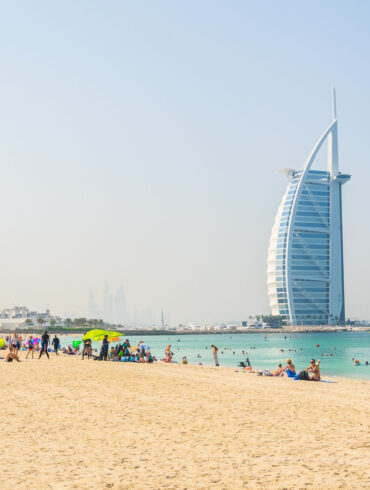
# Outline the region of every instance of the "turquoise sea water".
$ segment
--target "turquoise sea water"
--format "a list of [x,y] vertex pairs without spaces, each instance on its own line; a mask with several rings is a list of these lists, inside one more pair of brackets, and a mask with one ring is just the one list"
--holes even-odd
[[[181,362],[183,356],[187,356],[189,363],[194,364],[202,363],[209,366],[214,364],[210,345],[214,343],[219,349],[219,360],[221,366],[237,367],[238,362],[244,360],[246,356],[242,354],[242,350],[246,351],[253,369],[276,368],[280,362],[284,364],[287,358],[291,357],[298,371],[307,367],[311,358],[321,359],[321,371],[322,375],[364,379],[370,379],[370,365],[365,365],[366,359],[370,364],[370,332],[346,332],[301,334],[266,334],[266,340],[264,333],[252,334],[220,334],[200,335],[142,336],[138,337],[127,335],[132,345],[137,345],[138,341],[142,340],[151,347],[152,353],[159,359],[164,357],[164,348],[171,343],[175,361]],[[81,335],[61,337],[62,346],[69,344],[73,340],[81,340]],[[360,360],[361,365],[356,368],[353,364],[352,358]],[[101,342],[97,342],[93,344],[99,351]],[[198,353],[202,358],[197,358]]]

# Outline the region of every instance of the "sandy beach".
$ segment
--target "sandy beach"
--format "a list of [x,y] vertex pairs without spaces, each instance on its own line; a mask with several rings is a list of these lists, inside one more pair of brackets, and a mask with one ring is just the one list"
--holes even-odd
[[339,379],[334,383],[318,383],[254,376],[226,368],[156,364],[148,365],[90,361],[72,357],[51,355],[51,359],[31,360],[20,363],[0,363],[2,407],[0,421],[1,446],[0,461],[0,487],[5,489],[24,488],[51,489],[66,488],[171,488],[176,489],[211,488],[368,488],[370,484],[370,451],[369,432],[370,410],[370,382]]

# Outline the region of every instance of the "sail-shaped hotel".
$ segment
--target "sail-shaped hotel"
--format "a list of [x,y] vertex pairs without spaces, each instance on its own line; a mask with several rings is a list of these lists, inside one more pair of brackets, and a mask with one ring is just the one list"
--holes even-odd
[[[270,306],[272,314],[281,316],[288,324],[299,325],[309,325],[331,324],[345,321],[345,313],[343,262],[342,215],[342,185],[350,179],[350,175],[338,171],[338,142],[335,92],[333,88],[333,120],[314,146],[301,170],[286,169],[285,172],[290,180],[277,213],[271,234],[267,264],[267,281]],[[327,167],[325,171],[311,169],[323,142],[327,142]]]

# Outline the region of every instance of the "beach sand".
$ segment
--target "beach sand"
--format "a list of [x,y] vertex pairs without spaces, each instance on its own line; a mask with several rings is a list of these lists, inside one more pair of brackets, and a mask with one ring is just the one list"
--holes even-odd
[[370,488],[370,444],[369,440],[370,404],[370,382],[338,379],[336,383],[315,383],[278,378],[258,377],[226,368],[156,364],[148,365],[90,361],[51,354],[51,358],[17,363],[0,363],[1,384],[0,389],[1,408],[0,423],[0,489],[24,488],[51,489],[66,488],[171,488],[175,489],[220,488]]

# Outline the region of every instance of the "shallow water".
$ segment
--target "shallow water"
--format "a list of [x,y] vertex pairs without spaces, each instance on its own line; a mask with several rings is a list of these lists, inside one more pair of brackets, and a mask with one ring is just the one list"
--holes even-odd
[[[127,335],[130,340],[131,345],[137,345],[138,341],[142,340],[151,347],[152,353],[158,358],[164,357],[164,349],[170,343],[174,354],[174,360],[181,362],[182,356],[187,356],[189,363],[194,364],[214,365],[210,345],[214,343],[219,349],[219,361],[221,366],[237,367],[238,363],[246,358],[241,351],[246,351],[253,369],[276,368],[279,363],[285,363],[287,358],[291,357],[298,371],[307,367],[311,358],[321,359],[321,375],[336,376],[363,379],[370,379],[370,366],[365,365],[366,360],[370,362],[370,332],[340,332],[330,333],[325,332],[308,334],[266,334],[266,340],[264,333],[252,334],[220,334],[200,335],[142,336],[138,337]],[[62,346],[68,345],[73,340],[81,340],[81,335],[70,335],[61,338]],[[361,365],[356,368],[353,364],[352,358],[360,360]],[[95,342],[93,346],[100,350],[100,342]],[[202,358],[197,358],[198,353]]]

